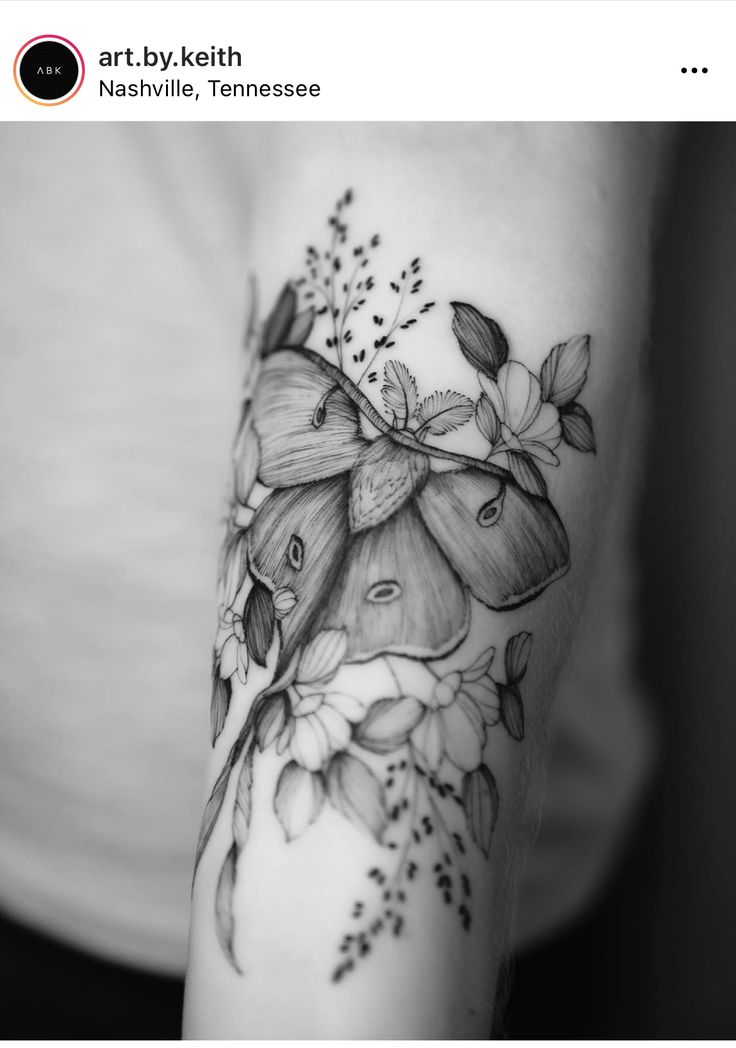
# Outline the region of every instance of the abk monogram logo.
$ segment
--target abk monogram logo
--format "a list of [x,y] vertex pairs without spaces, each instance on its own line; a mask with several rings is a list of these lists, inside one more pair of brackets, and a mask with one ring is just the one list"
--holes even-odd
[[84,80],[85,68],[81,52],[72,42],[61,36],[47,34],[35,37],[25,43],[17,53],[14,64],[14,78],[21,93],[30,101],[40,105],[51,106],[67,102],[77,94]]

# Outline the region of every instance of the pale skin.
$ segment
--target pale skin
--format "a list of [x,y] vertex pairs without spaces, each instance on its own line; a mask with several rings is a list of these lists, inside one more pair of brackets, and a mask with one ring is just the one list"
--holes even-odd
[[[258,439],[262,487],[235,509],[235,527],[250,527],[245,594],[258,582],[279,623],[266,658],[255,640],[232,679],[210,760],[211,790],[259,695],[294,656],[285,682],[287,715],[254,758],[247,830],[233,822],[238,767],[202,857],[194,885],[184,1035],[220,1038],[484,1038],[492,1028],[496,982],[507,955],[517,889],[529,840],[522,816],[530,780],[544,773],[549,714],[596,555],[596,542],[626,441],[645,326],[647,271],[653,204],[665,137],[659,129],[584,125],[304,125],[251,129],[261,174],[256,187],[249,255],[259,285],[261,347],[265,320],[286,282],[304,275],[304,246],[330,241],[323,218],[347,185],[355,189],[349,223],[360,243],[381,232],[372,267],[379,296],[353,319],[354,337],[331,346],[330,314],[318,318],[302,349],[327,361],[327,422],[307,411],[307,435],[288,446],[286,406],[280,424],[269,381],[289,404],[289,381],[301,368],[316,390],[326,371],[298,354],[268,356],[255,391],[254,433],[236,446],[236,466]],[[442,551],[423,559],[414,518],[402,563],[416,553],[417,569],[396,589],[372,586],[368,600],[379,616],[363,629],[349,593],[342,602],[334,596],[358,556],[327,541],[340,480],[314,511],[328,577],[311,628],[296,629],[309,599],[300,522],[284,528],[298,546],[272,550],[292,495],[277,503],[269,493],[285,484],[318,484],[325,463],[348,455],[347,429],[309,458],[303,481],[269,456],[298,454],[305,441],[329,432],[340,412],[360,420],[355,455],[365,457],[366,407],[359,393],[384,413],[386,442],[399,487],[411,472],[410,495]],[[563,539],[545,527],[536,541],[548,557],[545,568],[520,568],[503,599],[491,578],[470,578],[467,560],[456,565],[457,610],[452,610],[450,571],[439,596],[432,589],[460,525],[432,517],[427,504],[438,471],[468,469],[461,456],[490,463],[483,500],[499,491],[493,463],[506,470],[509,441],[532,451]],[[459,301],[501,324],[518,379],[543,392],[550,425],[532,448],[532,430],[508,406],[514,395],[505,351],[481,379],[452,334]],[[414,841],[422,868],[409,884],[404,875],[412,856],[408,813],[382,824],[380,814],[351,816],[339,783],[345,755],[361,760],[380,783],[388,813],[395,803],[432,823],[431,840]],[[559,417],[569,393],[543,385],[543,365],[553,346],[569,344],[567,364],[586,355],[580,403],[595,425],[595,455],[580,434],[561,441]],[[391,359],[402,362],[423,396],[453,390],[457,424],[449,433],[424,422],[379,392]],[[421,258],[419,299],[433,307],[377,355],[371,316],[394,316],[390,280],[413,258]],[[388,458],[382,458],[338,536],[343,544],[375,535],[398,510],[387,494]],[[407,732],[393,736],[395,751],[360,748],[360,721],[376,701],[406,697]],[[480,654],[495,649],[470,722],[442,720]],[[410,598],[410,631],[412,654],[393,636],[379,638],[381,606]],[[228,947],[218,942],[214,901],[221,897],[223,859],[232,845],[238,853],[234,888],[227,898]],[[494,446],[462,404],[476,402],[488,395],[507,436]],[[290,762],[294,789],[317,791],[318,818],[301,817],[279,783]],[[461,867],[472,889],[472,922],[459,912],[454,888],[437,887],[438,877],[459,877]],[[509,478],[502,521],[511,521],[518,490],[520,529],[529,529],[527,493]],[[345,940],[374,905],[389,929],[366,931],[367,950]],[[524,725],[500,696],[517,667]],[[429,778],[465,791],[449,815]],[[328,691],[336,709],[309,734],[304,718],[322,709]],[[412,466],[397,465],[395,429],[408,435]],[[402,921],[384,915],[380,889],[393,890]],[[343,657],[320,676],[313,664],[338,648]],[[422,440],[450,454],[425,465]],[[259,500],[278,507],[259,532]],[[312,305],[308,280],[297,288],[299,309]],[[498,530],[477,535],[496,556]],[[494,782],[487,793],[478,778],[481,761]],[[440,720],[445,727],[443,751],[431,733]],[[354,956],[356,962],[335,980],[336,965]],[[369,544],[360,571],[373,578]],[[503,571],[519,556],[512,539]],[[435,622],[435,608],[444,602],[447,621]],[[287,449],[269,451],[272,432]],[[375,870],[387,877],[377,894]],[[471,784],[486,800],[473,802]]]

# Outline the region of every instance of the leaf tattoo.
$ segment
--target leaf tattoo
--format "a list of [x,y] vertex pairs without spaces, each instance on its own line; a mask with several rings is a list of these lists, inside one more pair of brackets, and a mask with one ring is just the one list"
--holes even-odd
[[525,721],[523,704],[518,686],[513,684],[502,685],[499,689],[501,721],[512,738],[518,741],[522,741],[525,733]]
[[463,354],[473,367],[490,378],[495,379],[499,369],[508,359],[509,345],[505,335],[499,324],[495,320],[484,316],[473,306],[465,303],[451,302],[454,311],[453,330]]
[[267,355],[288,341],[287,336],[295,319],[297,304],[297,293],[291,285],[287,284],[283,289],[265,325],[261,353],[262,357]]
[[510,639],[507,645],[504,658],[506,675],[509,684],[518,684],[525,675],[531,650],[532,635],[527,632],[521,632]]
[[577,450],[583,452],[595,452],[596,447],[592,421],[586,409],[576,402],[572,402],[562,407],[561,416],[562,436],[566,443]]
[[530,494],[545,498],[547,492],[546,482],[541,472],[531,456],[527,452],[508,452],[509,466],[514,479],[521,488]]
[[300,346],[304,345],[309,336],[313,326],[315,318],[315,310],[313,306],[310,307],[295,315],[287,334],[286,341],[290,346]]
[[475,414],[477,426],[481,433],[492,447],[496,445],[500,436],[500,421],[496,411],[488,396],[483,392],[475,406]]
[[213,746],[217,740],[224,726],[229,709],[232,692],[232,683],[230,679],[223,680],[220,675],[220,660],[214,656],[212,671],[212,688],[211,709],[210,730],[211,742]]
[[384,369],[384,384],[381,391],[386,408],[393,415],[396,425],[403,430],[413,418],[417,410],[418,396],[416,381],[407,368],[403,363],[392,360],[387,363]]
[[233,822],[232,826],[234,842],[240,854],[247,842],[249,832],[252,809],[252,798],[254,751],[254,746],[251,744],[246,752],[238,779],[233,814]]
[[287,841],[291,841],[302,835],[320,814],[325,798],[324,780],[321,775],[308,771],[292,760],[284,766],[279,777],[274,798],[274,809],[284,831]]
[[194,874],[196,876],[197,869],[203,853],[209,841],[223,805],[231,770],[229,760],[223,768],[214,786],[205,808],[201,824],[195,859]]
[[[328,218],[328,246],[307,246],[304,276],[286,283],[262,325],[252,309],[245,342],[253,376],[246,381],[233,452],[232,506],[220,564],[218,626],[212,663],[211,740],[217,751],[241,702],[232,701],[256,667],[270,681],[253,699],[205,805],[194,872],[221,821],[226,834],[214,896],[215,929],[224,955],[237,973],[235,905],[240,858],[250,839],[258,755],[268,750],[280,764],[269,807],[291,848],[330,810],[373,841],[378,859],[366,875],[367,893],[353,902],[351,931],[340,941],[332,981],[340,982],[374,951],[381,936],[400,939],[409,921],[408,901],[416,879],[424,878],[467,931],[474,925],[469,856],[490,856],[503,799],[485,748],[495,732],[511,746],[522,745],[526,734],[525,683],[533,637],[523,630],[480,651],[470,651],[471,624],[479,605],[501,614],[534,600],[569,568],[567,532],[548,495],[546,471],[559,466],[562,451],[595,452],[592,417],[580,402],[590,366],[590,336],[581,334],[553,346],[538,375],[512,355],[502,324],[469,303],[426,300],[421,260],[416,256],[388,282],[374,276],[379,235],[354,243],[348,217],[354,194],[347,189]],[[473,398],[451,389],[424,394],[396,347],[430,315],[478,378]],[[374,666],[382,659],[394,685],[373,698],[351,694],[346,664]],[[470,424],[481,458],[443,447],[442,438]],[[412,664],[411,690],[401,684],[402,667]]]
[[416,412],[416,420],[418,424],[417,434],[418,440],[428,434],[438,436],[444,435],[462,426],[472,418],[474,413],[474,406],[472,401],[467,397],[455,391],[448,390],[442,393],[436,392],[423,399]]
[[585,383],[590,360],[590,335],[576,337],[553,347],[543,364],[541,374],[542,397],[559,408],[573,401],[581,391]]
[[491,771],[485,765],[481,766],[464,777],[462,789],[462,801],[471,838],[478,846],[486,858],[489,856],[493,834],[498,817],[499,805],[499,795],[495,779]]
[[216,888],[215,905],[215,912],[216,928],[219,942],[228,960],[238,973],[242,974],[234,953],[234,943],[235,925],[233,907],[233,895],[235,886],[237,861],[239,853],[237,846],[234,842],[228,852],[221,869]]
[[374,772],[361,760],[347,753],[338,753],[331,761],[326,774],[326,784],[327,794],[333,806],[357,826],[366,829],[380,844],[387,822],[385,803],[382,788]]

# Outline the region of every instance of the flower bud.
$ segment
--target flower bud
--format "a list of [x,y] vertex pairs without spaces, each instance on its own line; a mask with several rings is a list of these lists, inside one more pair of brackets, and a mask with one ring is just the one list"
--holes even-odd
[[293,591],[287,587],[283,587],[276,590],[273,595],[273,602],[275,617],[280,620],[286,617],[292,611],[296,604],[298,599]]
[[446,707],[450,705],[454,702],[462,680],[461,674],[456,671],[442,678],[434,687],[433,696],[435,701],[439,707]]

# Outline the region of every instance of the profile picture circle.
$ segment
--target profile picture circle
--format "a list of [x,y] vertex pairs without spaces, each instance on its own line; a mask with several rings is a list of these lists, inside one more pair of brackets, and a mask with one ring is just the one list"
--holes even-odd
[[70,40],[58,35],[45,34],[31,39],[20,48],[14,61],[14,78],[21,93],[29,100],[37,104],[51,106],[67,102],[77,94],[84,80],[85,68],[81,52]]

